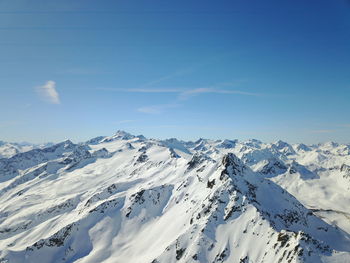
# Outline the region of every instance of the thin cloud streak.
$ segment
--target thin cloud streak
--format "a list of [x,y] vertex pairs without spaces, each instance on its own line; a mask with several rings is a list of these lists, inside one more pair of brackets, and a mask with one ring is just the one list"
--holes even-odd
[[155,85],[153,84],[158,84],[164,81],[189,74],[194,72],[200,68],[204,66],[214,64],[212,63],[217,63],[217,61],[227,57],[227,54],[223,55],[215,56],[214,57],[207,59],[204,61],[194,64],[193,65],[186,68],[181,69],[169,74],[152,81],[149,82],[141,86],[142,88],[145,87],[149,87]]
[[228,82],[220,83],[216,85],[207,87],[192,88],[188,87],[177,87],[173,88],[159,87],[161,88],[148,87],[161,82],[193,71],[193,67],[185,70],[179,71],[154,81],[152,81],[138,88],[116,88],[100,87],[96,89],[107,91],[123,92],[132,93],[152,93],[156,94],[169,93],[177,94],[176,98],[172,104],[155,105],[145,106],[137,108],[137,111],[148,114],[160,114],[166,109],[180,106],[178,102],[184,101],[196,96],[204,94],[225,94],[249,96],[261,96],[262,94],[233,89],[229,89],[228,87],[236,86],[236,83]]
[[178,93],[180,99],[187,99],[194,96],[203,94],[207,93],[222,94],[233,94],[251,96],[261,96],[262,94],[250,92],[247,92],[239,90],[221,89],[209,87],[208,87],[203,88],[186,89],[180,88],[153,88],[149,89],[143,88],[134,88],[130,89],[114,88],[98,88],[99,90],[112,91],[122,92],[137,93]]
[[262,96],[258,93],[247,92],[239,90],[221,89],[223,88],[208,87],[188,89],[182,88],[133,88],[129,89],[119,88],[102,88],[102,87],[98,90],[113,91],[119,92],[138,93],[174,93],[178,95],[174,103],[170,104],[154,105],[141,107],[136,110],[139,112],[150,114],[160,114],[166,109],[181,106],[176,102],[187,100],[193,97],[198,96],[204,94],[227,94],[249,96]]
[[180,94],[179,98],[184,100],[197,95],[209,93],[216,94],[233,94],[251,96],[261,96],[261,94],[255,93],[246,92],[238,90],[219,89],[211,88],[196,88],[198,89],[193,89],[185,91],[181,93]]
[[185,75],[193,72],[194,70],[194,68],[187,68],[189,69],[185,69],[177,71],[171,74],[167,75],[155,80],[149,82],[141,86],[141,87],[145,87],[154,86],[152,85],[157,84],[163,82],[163,81],[171,79],[176,77]]

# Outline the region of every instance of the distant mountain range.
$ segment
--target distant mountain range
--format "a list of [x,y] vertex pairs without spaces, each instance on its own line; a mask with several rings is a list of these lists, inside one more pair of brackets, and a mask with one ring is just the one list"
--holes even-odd
[[212,140],[182,141],[174,138],[165,140],[148,139],[141,135],[136,136],[119,130],[114,136],[100,136],[83,143],[75,144],[68,140],[57,144],[37,145],[0,142],[0,187],[0,262],[133,262],[142,263],[195,262],[350,262],[350,145],[331,142],[317,145],[291,144],[281,141],[266,143],[256,140],[241,141],[235,140]]
[[25,142],[19,143],[15,143],[0,141],[0,158],[8,158],[13,156],[19,153],[24,152],[37,148],[44,148],[53,145],[53,143],[37,144],[33,144]]

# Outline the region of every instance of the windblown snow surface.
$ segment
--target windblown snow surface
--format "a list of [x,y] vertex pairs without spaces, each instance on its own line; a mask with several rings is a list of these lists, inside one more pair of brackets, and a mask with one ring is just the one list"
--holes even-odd
[[240,142],[236,140],[211,140],[201,139],[195,142],[186,142],[175,139],[155,140],[118,131],[115,135],[108,137],[98,137],[77,145],[68,140],[42,149],[34,149],[0,160],[0,262],[130,262],[134,263],[213,262],[350,262],[350,146],[331,143],[309,146],[302,144],[293,145],[280,141],[268,144],[255,140]]

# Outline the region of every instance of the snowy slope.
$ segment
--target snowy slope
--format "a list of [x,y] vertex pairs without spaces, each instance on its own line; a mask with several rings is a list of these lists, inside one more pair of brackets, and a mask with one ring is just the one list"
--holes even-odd
[[203,139],[193,142],[186,142],[175,139],[155,140],[118,131],[115,135],[108,137],[97,137],[79,145],[68,141],[42,149],[36,149],[0,160],[0,262],[49,262],[262,262],[350,262],[350,210],[348,206],[350,197],[350,165],[349,146],[332,143],[311,146],[293,145],[280,141],[268,144],[255,140],[240,142],[236,140],[209,140]]
[[0,141],[0,158],[9,158],[19,153],[24,152],[37,148],[44,148],[52,144],[50,143],[42,144],[42,145],[26,143],[15,143]]

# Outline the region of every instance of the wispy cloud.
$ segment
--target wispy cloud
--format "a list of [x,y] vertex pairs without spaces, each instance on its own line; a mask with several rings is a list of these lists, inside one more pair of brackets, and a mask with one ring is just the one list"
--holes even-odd
[[177,93],[178,95],[178,99],[183,100],[188,99],[192,97],[207,93],[220,94],[232,94],[250,96],[262,96],[259,93],[247,92],[239,90],[224,89],[215,87],[203,87],[199,88],[191,88],[193,89],[185,88],[134,88],[130,89],[114,88],[98,88],[99,90],[112,91],[122,92],[137,93]]
[[248,92],[237,90],[210,88],[195,88],[197,89],[192,89],[184,91],[179,94],[179,98],[184,100],[189,98],[195,96],[207,93],[220,94],[233,94],[251,96],[261,96],[259,95],[261,94]]
[[211,60],[204,63],[200,63],[191,67],[186,68],[172,73],[151,81],[142,85],[137,88],[115,88],[101,87],[96,89],[107,91],[125,92],[134,93],[170,93],[175,94],[176,96],[172,104],[168,104],[145,106],[139,108],[136,110],[143,113],[154,114],[158,114],[164,111],[165,109],[170,108],[181,106],[179,102],[190,99],[190,98],[204,94],[226,94],[250,96],[261,96],[261,94],[239,90],[232,88],[243,80],[232,82],[226,82],[220,83],[216,85],[205,87],[153,87],[156,86],[160,86],[156,84],[158,84],[168,80],[194,72],[198,68],[205,65],[215,62]]
[[217,63],[221,60],[228,57],[231,54],[226,54],[224,55],[217,55],[213,57],[209,58],[207,58],[204,60],[197,63],[191,64],[193,65],[178,70],[163,76],[157,79],[151,81],[140,86],[143,88],[144,87],[149,87],[174,78],[184,76],[193,73],[202,67]]
[[185,69],[179,70],[175,72],[164,76],[149,82],[141,86],[142,87],[147,87],[152,86],[156,84],[158,84],[164,81],[177,77],[185,75],[193,72],[195,69],[194,67],[190,67]]
[[142,107],[141,107],[136,110],[143,113],[152,114],[159,114],[163,112],[166,109],[178,107],[181,105],[177,104],[162,104],[160,105],[154,105]]
[[36,91],[41,98],[45,101],[52,104],[60,104],[60,100],[59,95],[55,88],[56,84],[54,81],[50,80],[49,80],[42,86],[36,87]]
[[154,105],[141,107],[136,110],[143,113],[154,114],[158,114],[162,112],[166,109],[181,106],[178,102],[190,99],[190,98],[204,94],[225,94],[249,96],[262,96],[258,93],[249,92],[233,89],[223,88],[222,86],[228,87],[230,85],[226,83],[224,84],[210,87],[190,88],[179,88],[181,87],[173,88],[132,88],[128,89],[122,88],[106,88],[100,87],[99,90],[112,91],[118,92],[139,93],[171,93],[176,94],[176,98],[174,102],[169,104]]

